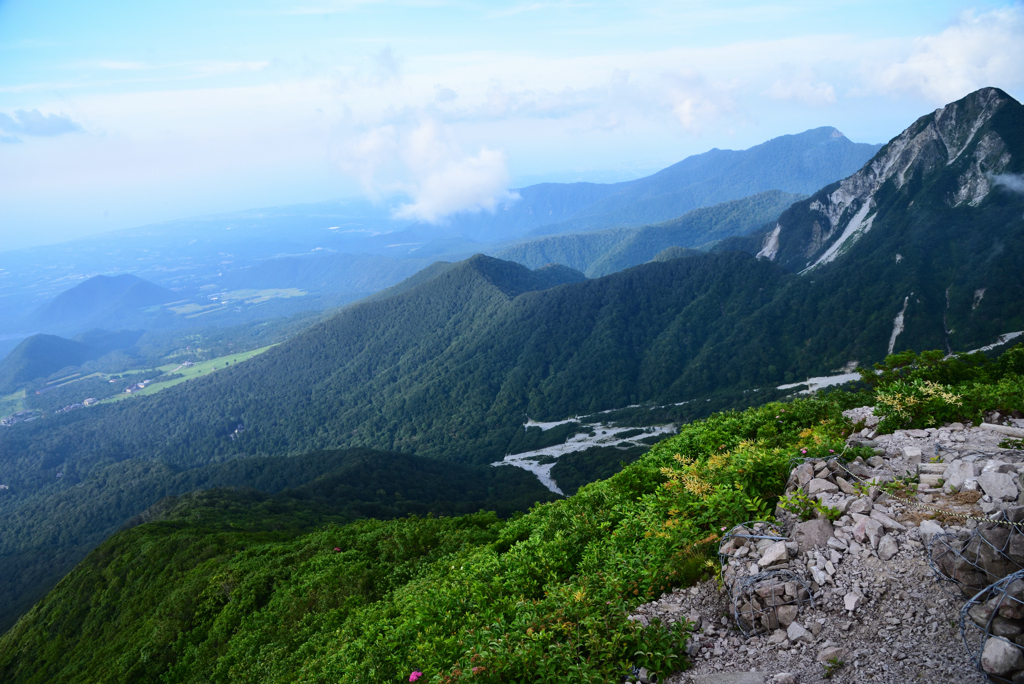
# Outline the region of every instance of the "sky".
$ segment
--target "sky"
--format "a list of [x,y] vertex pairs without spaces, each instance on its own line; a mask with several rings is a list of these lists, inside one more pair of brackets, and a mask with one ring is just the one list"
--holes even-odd
[[396,210],[398,217],[437,222],[459,211],[487,211],[515,196],[508,189],[543,180],[611,181],[637,177],[712,148],[743,149],[777,136],[829,124],[857,142],[885,142],[923,115],[982,86],[997,86],[1024,100],[1024,3],[892,0],[739,2],[731,0],[532,1],[360,0],[135,1],[0,0],[0,251],[195,215],[362,196],[378,201],[399,194],[407,198]]

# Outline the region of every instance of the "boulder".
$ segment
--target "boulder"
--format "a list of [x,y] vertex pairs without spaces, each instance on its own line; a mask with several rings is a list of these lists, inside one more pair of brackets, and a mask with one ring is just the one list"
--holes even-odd
[[853,611],[862,605],[864,600],[864,596],[857,592],[848,592],[844,598],[844,606],[847,611]]
[[984,492],[995,500],[1003,500],[1005,501],[1016,500],[1018,496],[1018,490],[1012,476],[1006,473],[1001,473],[989,471],[983,473],[978,479],[979,484]]
[[884,535],[879,542],[877,552],[880,559],[884,561],[890,561],[898,552],[898,544],[892,535]]
[[791,642],[796,642],[801,641],[807,643],[813,642],[814,638],[812,633],[796,622],[792,622],[787,629],[787,636]]
[[990,637],[986,642],[982,653],[981,666],[986,673],[996,675],[1004,675],[1024,668],[1024,652],[1017,646],[1004,638],[996,637]]
[[795,621],[798,613],[798,608],[794,605],[784,605],[786,606],[781,606],[776,610],[779,626],[786,629]]
[[847,480],[842,477],[836,476],[835,479],[837,485],[842,492],[847,495],[852,496],[856,494],[854,487]]
[[818,652],[817,660],[822,663],[825,663],[833,659],[841,661],[849,654],[849,649],[838,646],[829,646]]
[[827,480],[818,478],[814,478],[809,481],[807,485],[807,492],[808,496],[813,497],[823,493],[830,494],[838,492],[839,490],[838,486]]
[[888,531],[896,530],[897,531],[906,531],[906,527],[900,523],[896,522],[887,515],[877,510],[872,510],[870,514],[871,518],[879,522]]
[[829,538],[833,536],[834,532],[831,522],[826,519],[816,519],[797,524],[793,531],[793,537],[798,544],[800,553],[803,553],[818,546],[825,546]]
[[873,500],[869,497],[865,496],[851,503],[847,510],[851,514],[869,515],[873,508]]
[[937,523],[931,520],[923,520],[920,525],[919,532],[922,540],[927,546],[935,535],[943,533],[943,528]]
[[789,556],[785,541],[778,541],[765,549],[760,560],[758,561],[758,565],[763,568],[779,563],[788,562]]

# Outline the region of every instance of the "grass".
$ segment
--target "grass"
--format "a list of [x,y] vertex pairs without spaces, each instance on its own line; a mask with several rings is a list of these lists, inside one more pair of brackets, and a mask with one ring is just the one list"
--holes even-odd
[[21,389],[14,393],[0,398],[0,419],[1,419],[24,410],[25,389]]
[[297,288],[272,288],[262,290],[246,289],[231,291],[220,294],[218,299],[202,304],[185,300],[173,303],[167,307],[175,313],[191,318],[221,310],[232,304],[242,303],[250,305],[259,304],[277,298],[290,298],[304,296],[309,293]]
[[204,376],[225,368],[230,364],[235,364],[249,359],[266,351],[276,345],[269,345],[264,347],[253,350],[219,357],[198,363],[190,367],[184,368],[180,364],[172,363],[160,366],[156,370],[169,374],[173,373],[182,376],[165,382],[155,382],[142,390],[138,390],[130,394],[122,393],[98,402],[99,404],[116,402],[130,397],[153,394],[167,388],[194,378]]

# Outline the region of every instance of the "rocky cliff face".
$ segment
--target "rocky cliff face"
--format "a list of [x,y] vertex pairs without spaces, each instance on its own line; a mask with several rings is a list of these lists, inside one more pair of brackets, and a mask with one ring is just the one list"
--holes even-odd
[[982,208],[1002,174],[1020,173],[1024,144],[1020,134],[1024,123],[1024,106],[997,88],[985,88],[922,117],[881,149],[859,172],[822,190],[784,213],[773,230],[766,235],[757,257],[773,260],[793,271],[808,271],[825,265],[847,252],[872,230],[893,230],[886,223],[907,209]]

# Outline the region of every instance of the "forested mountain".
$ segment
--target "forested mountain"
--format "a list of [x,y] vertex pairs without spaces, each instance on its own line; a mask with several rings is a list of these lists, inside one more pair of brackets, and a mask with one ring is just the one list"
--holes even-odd
[[20,506],[0,508],[0,523],[8,533],[0,536],[0,564],[6,571],[0,575],[0,631],[5,629],[76,564],[83,554],[117,529],[171,516],[197,499],[163,500],[147,510],[157,500],[215,487],[244,488],[247,492],[218,494],[198,498],[204,505],[223,510],[258,502],[263,515],[279,517],[261,521],[247,520],[269,532],[300,532],[327,521],[346,521],[364,517],[386,518],[412,514],[465,514],[485,508],[507,515],[554,496],[531,474],[518,469],[460,465],[408,455],[360,449],[315,452],[291,457],[256,457],[189,469],[135,459],[118,462],[102,461],[80,486],[53,490]]
[[31,381],[48,376],[69,366],[78,366],[87,361],[98,358],[112,351],[129,347],[135,344],[142,335],[141,331],[123,331],[112,332],[97,329],[77,336],[73,339],[67,339],[53,335],[42,334],[34,335],[24,340],[0,361],[0,394],[12,391]]
[[169,290],[129,274],[115,276],[95,276],[60,294],[33,314],[29,326],[42,330],[78,332],[88,328],[121,327],[139,319],[143,309],[176,300],[176,295]]
[[[687,425],[617,475],[509,521],[484,512],[458,517],[417,517],[338,524],[338,508],[329,488],[319,497],[320,480],[271,496],[251,491],[210,491],[166,501],[150,511],[150,521],[117,533],[98,547],[0,640],[0,681],[21,684],[60,682],[340,682],[344,684],[408,681],[416,671],[427,681],[502,683],[612,682],[627,679],[630,667],[644,667],[664,679],[685,661],[686,623],[669,626],[630,619],[637,606],[713,575],[721,530],[768,513],[784,492],[796,453],[813,460],[871,458],[873,450],[844,441],[857,427],[841,413],[852,407],[883,405],[909,384],[940,382],[958,401],[931,400],[896,425],[909,429],[954,420],[979,422],[996,410],[1005,415],[1024,410],[1024,346],[1018,345],[993,362],[979,354],[943,361],[903,355],[857,392],[838,392],[715,415]],[[435,485],[458,498],[463,481],[448,484],[420,460],[421,471],[395,468],[396,485],[378,470],[385,507],[400,501],[398,493],[429,497]],[[393,455],[379,454],[388,467],[407,465]],[[367,452],[366,468],[376,465]]]
[[800,196],[773,190],[741,199],[691,211],[680,217],[662,223],[637,227],[544,237],[520,243],[497,252],[497,257],[537,268],[552,263],[560,263],[582,271],[589,277],[599,277],[650,261],[659,253],[670,247],[696,248],[706,246],[731,236],[742,235],[763,228],[765,224],[773,221]]

